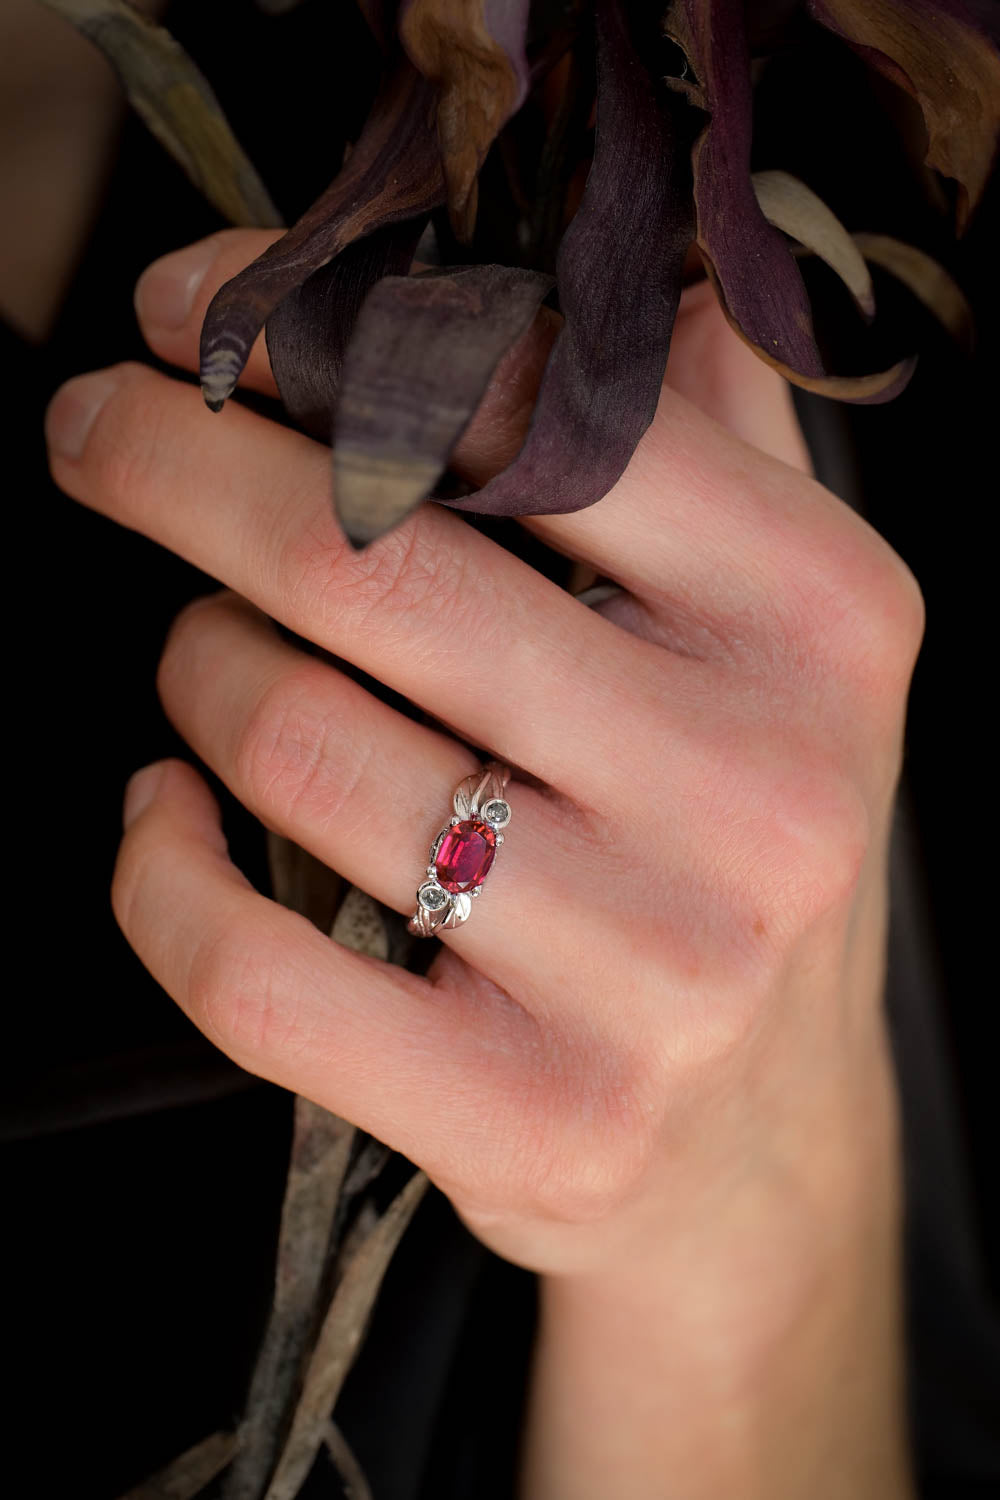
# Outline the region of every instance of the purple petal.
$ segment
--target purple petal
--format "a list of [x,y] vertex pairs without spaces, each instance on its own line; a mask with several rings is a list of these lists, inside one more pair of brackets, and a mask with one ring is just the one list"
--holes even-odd
[[991,172],[1000,137],[1000,17],[994,0],[992,7],[965,4],[960,0],[808,0],[808,9],[817,21],[844,39],[865,61],[913,95],[920,105],[927,131],[926,163],[957,183],[956,224],[962,233],[982,195]]
[[692,151],[698,244],[726,317],[742,338],[765,360],[797,385],[844,399],[868,402],[891,399],[908,379],[913,362],[904,362],[888,370],[861,377],[831,377],[825,370],[815,336],[810,300],[797,263],[783,234],[768,223],[757,200],[751,176],[752,96],[749,54],[745,32],[743,0],[674,0],[667,19],[668,32],[683,50],[697,82],[680,84],[679,90],[710,115]]
[[354,241],[385,226],[424,215],[444,200],[444,186],[439,150],[433,127],[432,87],[405,60],[385,83],[358,141],[337,178],[288,233],[219,290],[208,309],[202,328],[201,355],[202,388],[210,408],[218,410],[233,390],[261,328],[282,299]]
[[360,307],[370,290],[382,277],[404,274],[409,267],[425,221],[421,218],[390,225],[354,243],[283,298],[266,323],[268,355],[284,407],[295,423],[317,440],[329,443],[344,357]]
[[690,187],[686,164],[690,137],[674,120],[681,111],[673,95],[661,99],[631,40],[624,5],[618,0],[600,0],[597,7],[598,103],[594,156],[581,204],[563,239],[556,265],[560,304],[565,320],[547,364],[527,440],[513,463],[472,496],[442,501],[454,508],[505,515],[569,512],[589,506],[603,497],[619,479],[656,410],[680,291],[683,262],[693,231],[689,207]]
[[344,364],[343,387],[336,414],[334,450],[334,494],[339,520],[349,540],[359,548],[397,524],[431,491],[447,465],[449,455],[475,411],[502,356],[530,325],[540,302],[553,283],[551,277],[534,271],[498,266],[473,266],[430,271],[411,277],[389,277],[378,282],[362,307]]

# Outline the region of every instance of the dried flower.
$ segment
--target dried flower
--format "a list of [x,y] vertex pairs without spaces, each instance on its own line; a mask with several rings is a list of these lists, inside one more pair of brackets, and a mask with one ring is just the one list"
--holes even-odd
[[[354,545],[366,545],[429,496],[455,507],[503,515],[567,511],[593,504],[615,484],[654,413],[689,249],[695,245],[729,322],[758,355],[798,386],[850,401],[887,401],[904,387],[914,367],[913,350],[874,372],[831,371],[802,269],[803,255],[824,259],[851,292],[861,327],[876,314],[868,260],[901,278],[962,342],[970,337],[969,309],[953,280],[919,248],[900,244],[871,225],[852,235],[809,186],[781,168],[753,174],[754,80],[767,56],[797,48],[806,67],[816,38],[829,35],[917,102],[926,130],[926,165],[950,184],[955,229],[962,233],[983,193],[1000,136],[1000,56],[978,0],[664,0],[359,0],[383,55],[383,80],[365,124],[332,184],[285,236],[218,292],[204,319],[201,381],[213,410],[231,394],[262,327],[285,407],[308,432],[334,444],[337,512]],[[505,470],[474,493],[446,477],[450,455],[504,353],[518,340],[543,296],[561,316],[523,446]],[[122,16],[122,0],[49,0],[101,39],[94,14]],[[409,276],[418,245],[434,271]]]

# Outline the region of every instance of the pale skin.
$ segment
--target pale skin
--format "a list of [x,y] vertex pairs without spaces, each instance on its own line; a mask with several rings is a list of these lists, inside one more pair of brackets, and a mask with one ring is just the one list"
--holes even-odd
[[[360,554],[344,542],[329,505],[329,452],[234,403],[213,417],[194,388],[134,364],[80,378],[58,393],[46,419],[53,476],[71,496],[187,557],[226,587],[178,617],[157,678],[165,710],[188,742],[252,812],[394,909],[406,913],[455,786],[479,761],[458,737],[515,766],[506,843],[467,924],[446,933],[426,979],[338,947],[304,920],[258,894],[229,860],[216,805],[196,771],[176,760],[145,769],[130,783],[112,901],[127,941],[196,1024],[239,1064],[344,1115],[420,1164],[486,1245],[540,1275],[540,1321],[525,1408],[518,1500],[898,1500],[911,1494],[901,1383],[898,1125],[882,1012],[889,823],[899,770],[907,689],[923,627],[922,599],[910,572],[875,532],[813,479],[785,385],[736,340],[702,284],[686,292],[658,414],[622,479],[600,504],[576,514],[522,520],[549,544],[624,585],[625,595],[590,610],[445,508],[430,503]],[[211,292],[266,244],[269,235],[231,231],[148,271],[137,304],[149,347],[176,366],[195,369],[199,323]],[[541,322],[502,367],[455,463],[481,482],[516,450],[548,336]],[[442,727],[420,726],[280,638],[271,619],[351,661],[426,709]],[[244,383],[274,395],[264,349],[257,344]]]

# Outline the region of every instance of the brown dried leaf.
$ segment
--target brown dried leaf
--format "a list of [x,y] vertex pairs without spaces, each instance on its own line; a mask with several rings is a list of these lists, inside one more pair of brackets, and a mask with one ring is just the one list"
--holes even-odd
[[232,225],[280,228],[282,221],[260,177],[235,138],[208,81],[166,29],[153,23],[123,0],[41,0],[46,5],[68,20],[102,50],[122,80],[128,99],[147,126],[201,192]]
[[162,1469],[122,1496],[120,1500],[193,1500],[226,1466],[232,1459],[237,1447],[237,1437],[233,1433],[217,1432],[187,1450]]
[[289,231],[219,289],[206,311],[201,338],[201,375],[206,404],[218,410],[234,389],[257,335],[282,300],[357,240],[394,224],[421,219],[444,200],[445,189],[439,146],[433,129],[432,88],[404,57],[386,77],[360,135],[337,177]]
[[784,171],[772,170],[754,173],[752,181],[758,204],[768,222],[810,250],[826,263],[844,282],[864,316],[869,319],[874,316],[875,302],[871,277],[863,256],[848,231],[828,206],[801,180]]
[[331,932],[333,940],[346,947],[382,960],[388,960],[390,949],[389,936],[382,915],[382,908],[376,900],[356,886],[349,886],[335,918]]
[[326,1424],[323,1437],[324,1444],[343,1484],[346,1500],[373,1500],[372,1492],[359,1462],[347,1443],[343,1434],[332,1420]]
[[529,0],[403,0],[398,27],[404,48],[421,74],[438,87],[437,128],[447,189],[449,214],[456,236],[463,242],[470,240],[475,226],[478,172],[498,131],[523,102],[530,79],[524,48]]
[[354,1127],[313,1102],[299,1096],[295,1102],[295,1127],[279,1236],[274,1295],[269,1319],[253,1373],[245,1416],[239,1429],[239,1450],[223,1485],[223,1500],[258,1500],[275,1468],[281,1445],[293,1419],[294,1402],[322,1315],[319,1302],[324,1287],[331,1231],[355,1133]]
[[843,38],[866,61],[915,97],[921,108],[928,135],[926,163],[957,183],[956,221],[959,234],[964,230],[989,178],[1000,137],[1000,51],[977,17],[958,0],[808,0],[808,8],[816,20]]
[[267,837],[268,858],[274,899],[283,905],[305,916],[324,933],[329,933],[344,886],[343,877],[293,842],[269,829]]
[[328,1421],[341,1388],[355,1358],[386,1269],[405,1230],[428,1187],[429,1179],[419,1169],[410,1177],[345,1269],[322,1327],[307,1369],[302,1394],[285,1447],[264,1500],[294,1500],[324,1441]]

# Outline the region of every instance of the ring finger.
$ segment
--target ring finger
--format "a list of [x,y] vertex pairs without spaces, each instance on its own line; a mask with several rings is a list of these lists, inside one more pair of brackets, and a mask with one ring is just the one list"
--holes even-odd
[[[408,719],[335,668],[288,645],[259,611],[231,593],[198,601],[181,614],[167,642],[157,683],[166,711],[182,735],[251,811],[391,908],[411,914],[430,842],[448,819],[452,791],[479,763],[469,750],[448,736]],[[540,998],[535,1009],[548,1020],[580,1010],[579,976],[581,961],[590,975],[601,966],[601,921],[590,915],[583,925],[575,913],[606,912],[599,855],[592,854],[588,820],[568,800],[520,781],[510,789],[512,828],[468,923],[438,935],[503,987],[521,990],[527,973]],[[588,994],[584,1013],[598,1028],[615,1026],[615,1016],[601,1017],[599,996],[613,987],[598,985]],[[497,940],[516,933],[516,943]]]

